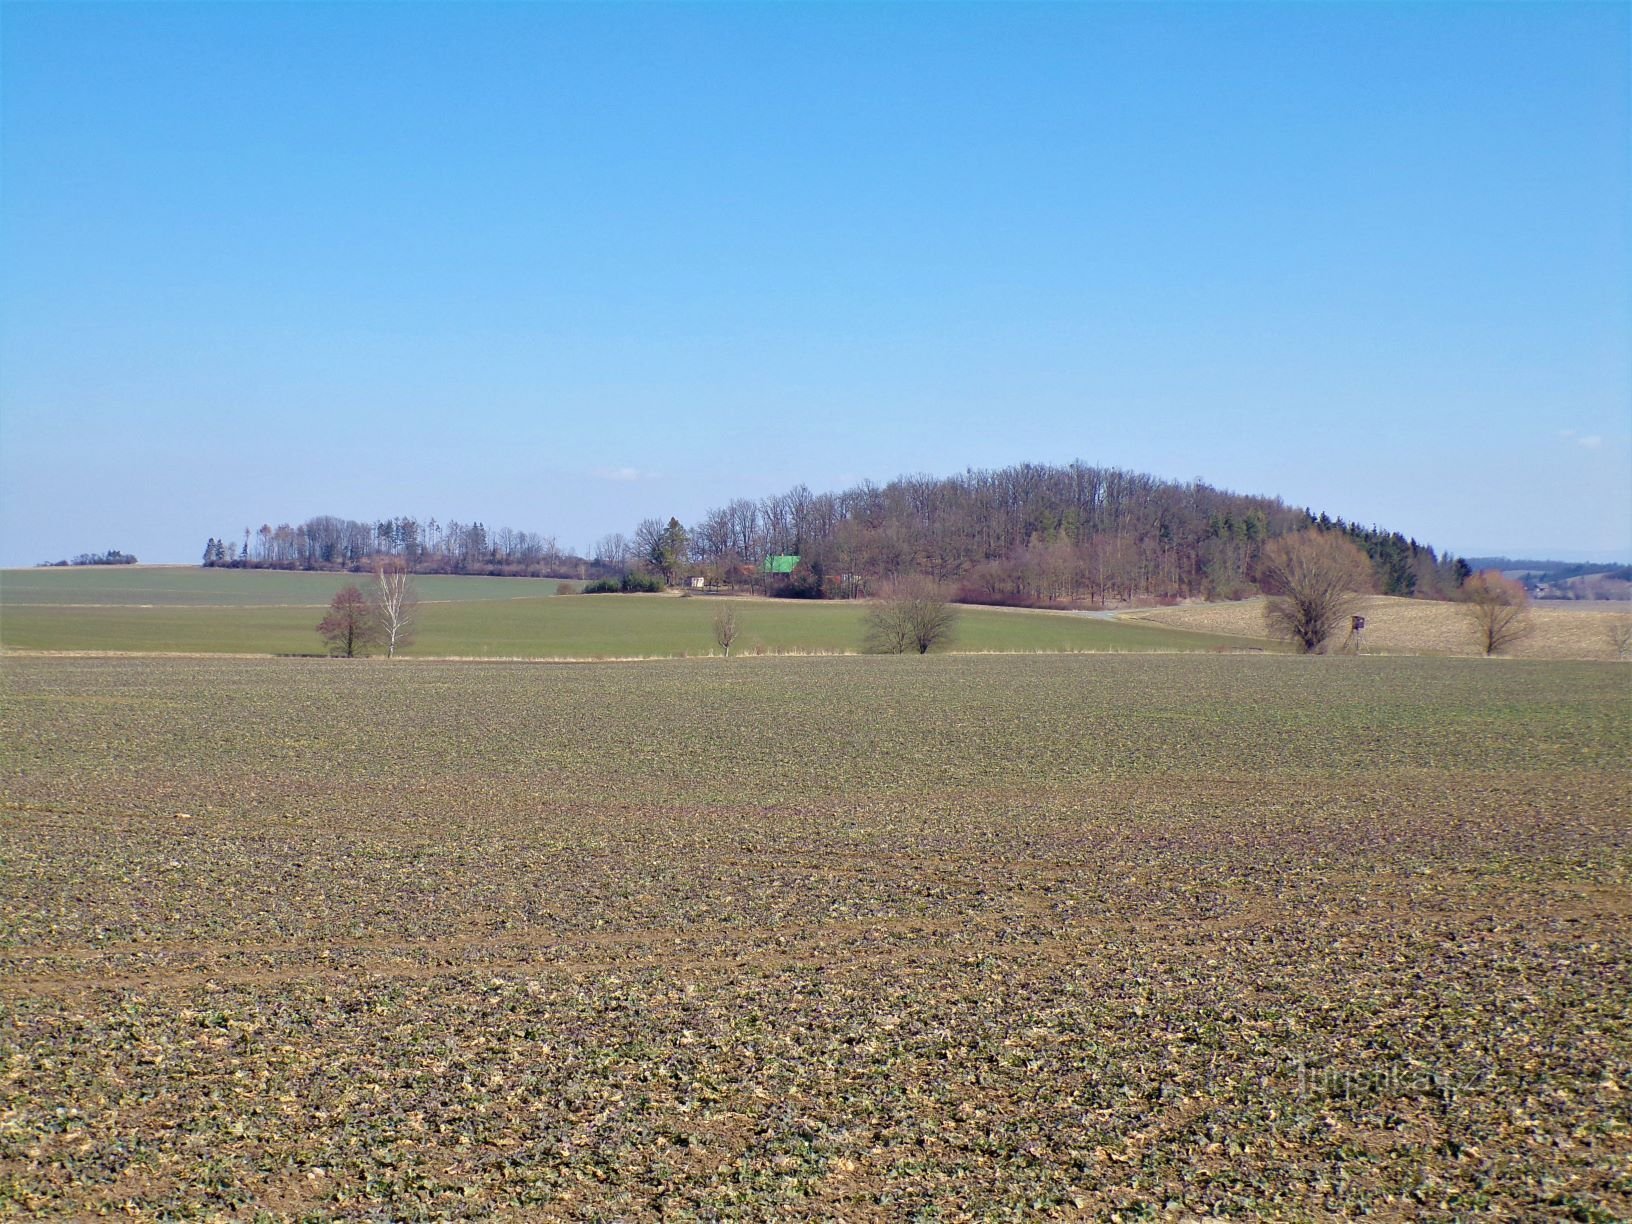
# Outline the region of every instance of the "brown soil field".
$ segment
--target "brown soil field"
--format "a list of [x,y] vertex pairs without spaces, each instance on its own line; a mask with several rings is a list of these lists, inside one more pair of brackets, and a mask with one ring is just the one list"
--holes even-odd
[[695,659],[630,665],[206,659],[7,658],[0,672],[0,1213],[40,1219],[533,1220],[1632,1219],[1632,706],[1620,665],[1409,657],[1315,658],[1269,653]]

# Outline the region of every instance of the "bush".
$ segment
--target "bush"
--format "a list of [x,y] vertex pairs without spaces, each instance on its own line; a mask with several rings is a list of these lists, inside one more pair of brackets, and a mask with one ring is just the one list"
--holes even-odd
[[1364,553],[1343,535],[1311,529],[1275,538],[1263,549],[1259,567],[1259,581],[1270,597],[1264,608],[1271,635],[1291,640],[1301,653],[1323,653],[1362,605],[1362,595],[1371,591],[1374,580],[1372,565]]
[[656,593],[665,590],[665,584],[661,578],[643,573],[628,573],[620,579],[603,579],[587,584],[582,590],[582,594],[625,593]]
[[1485,656],[1495,655],[1532,633],[1534,627],[1529,614],[1529,597],[1523,585],[1494,569],[1488,569],[1473,575],[1463,583],[1461,595],[1467,615],[1476,632],[1479,645]]
[[913,576],[887,585],[866,615],[867,636],[866,647],[871,653],[926,653],[936,645],[944,645],[952,636],[959,612],[950,602],[945,588],[922,576]]

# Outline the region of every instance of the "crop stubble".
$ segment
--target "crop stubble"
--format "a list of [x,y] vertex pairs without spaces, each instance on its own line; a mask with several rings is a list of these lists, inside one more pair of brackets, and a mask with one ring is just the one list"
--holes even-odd
[[0,1198],[27,1212],[457,1215],[519,1210],[562,1217],[1208,1214],[1631,1214],[1628,759],[1632,730],[1623,668],[1414,659],[936,657],[724,660],[595,666],[228,660],[11,660],[4,671],[4,1115],[0,1122]]

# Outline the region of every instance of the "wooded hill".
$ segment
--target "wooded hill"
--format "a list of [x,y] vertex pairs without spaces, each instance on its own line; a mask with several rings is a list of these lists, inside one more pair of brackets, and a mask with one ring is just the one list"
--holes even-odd
[[[603,577],[644,569],[672,582],[700,574],[712,585],[750,585],[786,596],[822,598],[864,593],[889,579],[917,572],[954,587],[967,602],[1033,604],[1202,596],[1233,598],[1255,593],[1259,553],[1269,538],[1315,526],[1348,534],[1372,558],[1380,593],[1443,598],[1456,590],[1468,567],[1398,532],[1355,524],[1263,497],[1077,462],[1066,466],[1026,464],[947,477],[907,476],[880,486],[868,481],[837,493],[814,493],[803,484],[771,498],[733,500],[689,525],[648,518],[632,534],[603,536],[588,559],[562,555],[549,535],[404,516],[365,523],[322,515],[299,524],[246,530],[241,546],[212,538],[205,548],[205,565],[319,569],[366,569],[377,556],[401,557],[415,572]],[[767,576],[761,571],[768,556],[798,556],[793,573]]]
[[[1259,553],[1269,538],[1314,526],[1347,534],[1372,558],[1380,593],[1442,597],[1457,589],[1468,567],[1401,533],[1344,522],[1267,497],[1237,494],[1199,482],[1176,482],[1115,468],[1094,467],[1078,462],[1068,466],[1024,465],[946,477],[906,476],[881,487],[867,482],[836,494],[815,494],[801,485],[780,496],[732,502],[703,516],[689,531],[689,559],[715,580],[726,581],[769,554],[796,554],[802,563],[785,585],[788,594],[817,595],[847,589],[845,574],[869,581],[915,571],[955,586],[968,602],[1032,604],[1199,596],[1234,598],[1254,593]],[[645,546],[652,522],[637,530],[635,556],[647,561]]]

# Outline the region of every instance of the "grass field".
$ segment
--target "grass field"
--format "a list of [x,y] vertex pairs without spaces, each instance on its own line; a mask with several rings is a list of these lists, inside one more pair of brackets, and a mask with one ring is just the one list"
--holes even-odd
[[[0,570],[0,607],[46,606],[53,607],[100,606],[134,608],[263,606],[324,609],[339,588],[352,583],[366,589],[371,579],[368,574],[312,573],[294,571],[221,569],[184,566],[89,566]],[[560,580],[469,576],[421,575],[415,579],[421,598],[430,603],[532,599],[554,596]]]
[[[0,576],[0,644],[10,649],[277,654],[321,653],[324,645],[314,629],[334,591],[367,576],[226,570],[89,568],[9,571]],[[417,579],[421,600],[419,634],[406,653],[423,657],[512,657],[595,658],[668,656],[714,652],[712,622],[719,600],[670,596],[555,596],[557,581],[427,576]],[[1019,651],[1201,650],[1234,644],[1229,639],[1153,625],[1120,624],[1068,616],[993,609],[967,609],[951,649],[964,652]],[[741,626],[737,652],[853,652],[861,649],[864,633],[862,604],[734,599]]]
[[[1379,652],[1476,656],[1481,647],[1461,604],[1372,595],[1363,601],[1362,609],[1367,618],[1364,649]],[[1632,608],[1537,604],[1532,607],[1533,634],[1503,652],[1511,657],[1538,659],[1613,659],[1618,654],[1610,633],[1612,626],[1632,619]],[[1263,599],[1223,603],[1197,604],[1125,614],[1128,620],[1202,632],[1257,639],[1265,633]]]
[[0,1201],[28,1214],[431,1219],[504,1211],[542,1219],[1158,1217],[1632,1217],[1632,819],[1632,711],[1622,667],[1391,658],[1016,655],[659,661],[636,666],[290,660],[10,658],[4,663],[0,1080]]

